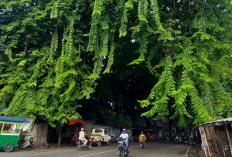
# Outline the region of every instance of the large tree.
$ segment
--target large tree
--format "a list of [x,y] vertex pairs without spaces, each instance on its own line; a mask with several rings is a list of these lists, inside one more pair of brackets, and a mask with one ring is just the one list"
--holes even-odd
[[[231,54],[232,50],[231,45],[232,37],[231,20],[232,3],[228,0],[124,0],[4,0],[0,1],[0,31],[1,37],[0,48],[0,79],[0,109],[7,106],[7,115],[38,115],[44,117],[53,127],[56,123],[61,125],[65,124],[67,119],[72,119],[80,117],[76,110],[81,99],[91,97],[105,103],[112,102],[118,105],[113,108],[118,115],[124,114],[130,105],[136,106],[136,100],[140,102],[142,107],[147,110],[141,116],[152,117],[160,119],[167,115],[179,119],[179,126],[185,126],[189,124],[198,124],[225,117],[230,116],[231,102]],[[146,96],[136,96],[139,92],[134,92],[133,90],[145,91]],[[130,99],[120,102],[120,95]],[[113,98],[111,102],[108,97],[110,94],[119,96]],[[128,89],[128,93],[122,91],[123,85]],[[117,93],[119,83],[121,92]],[[108,108],[104,111],[112,110],[112,106]],[[107,95],[107,100],[102,94]],[[116,78],[116,82],[110,82]],[[122,108],[121,104],[127,106]],[[96,91],[95,95],[90,95]],[[130,95],[133,91],[135,95]],[[110,85],[115,87],[109,88]]]
[[87,78],[91,74],[92,68],[87,63],[91,62],[91,58],[86,53],[87,42],[88,38],[83,36],[88,30],[88,24],[90,21],[90,7],[88,2],[79,0],[67,1],[67,3],[51,1],[7,1],[1,1],[2,12],[1,17],[1,51],[5,51],[1,61],[1,88],[1,108],[9,104],[9,107],[6,114],[19,116],[24,115],[39,115],[45,118],[52,125],[56,122],[63,124],[67,123],[67,118],[73,119],[81,116],[74,110],[79,107],[78,100],[84,97],[88,98],[93,90],[92,86],[93,82]]
[[[227,112],[231,107],[230,89],[231,75],[231,1],[206,1],[174,1],[139,0],[117,1],[119,2],[95,0],[89,39],[88,51],[95,52],[95,67],[91,77],[97,79],[101,73],[109,72],[108,66],[103,72],[102,67],[104,56],[109,56],[108,65],[112,63],[113,55],[123,55],[121,48],[127,49],[128,45],[126,41],[130,40],[132,44],[131,48],[133,52],[125,52],[138,58],[132,61],[128,58],[125,62],[130,65],[138,64],[141,66],[146,66],[154,77],[160,79],[155,84],[146,100],[139,101],[143,107],[150,109],[141,116],[154,117],[159,120],[173,112],[170,118],[179,118],[179,126],[186,126],[186,124],[197,124],[206,122],[228,116],[230,116],[230,112]],[[115,54],[107,49],[111,50],[115,48]],[[113,43],[117,43],[116,48]]]

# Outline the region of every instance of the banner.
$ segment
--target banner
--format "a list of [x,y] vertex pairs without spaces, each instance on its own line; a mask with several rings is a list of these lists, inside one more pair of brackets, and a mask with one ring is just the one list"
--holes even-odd
[[202,147],[201,145],[202,149],[206,150],[207,148],[207,144],[205,135],[203,129],[203,127],[200,127],[200,132],[202,140]]

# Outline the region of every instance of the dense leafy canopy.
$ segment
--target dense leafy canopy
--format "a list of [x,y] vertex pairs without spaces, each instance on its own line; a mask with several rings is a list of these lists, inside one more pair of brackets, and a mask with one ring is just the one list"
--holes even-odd
[[[20,116],[25,114],[43,116],[52,126],[56,122],[64,125],[67,119],[74,119],[82,116],[97,119],[96,115],[109,124],[115,122],[115,115],[119,125],[131,125],[130,117],[134,114],[140,114],[144,112],[141,116],[152,117],[156,120],[168,116],[173,119],[179,119],[179,126],[185,126],[189,124],[197,124],[230,116],[231,101],[232,57],[231,43],[232,39],[231,18],[232,5],[230,0],[116,0],[0,0],[0,7],[0,66],[0,108],[9,107],[6,114]],[[137,111],[139,106],[143,107]]]

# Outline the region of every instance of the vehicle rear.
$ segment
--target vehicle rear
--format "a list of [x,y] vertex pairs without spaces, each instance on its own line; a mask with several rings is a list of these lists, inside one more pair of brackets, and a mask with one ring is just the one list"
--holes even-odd
[[124,154],[124,142],[121,138],[118,142],[118,145],[119,157],[122,157]]
[[143,141],[144,143],[144,141],[141,137],[139,140],[140,148],[143,149],[144,147]]

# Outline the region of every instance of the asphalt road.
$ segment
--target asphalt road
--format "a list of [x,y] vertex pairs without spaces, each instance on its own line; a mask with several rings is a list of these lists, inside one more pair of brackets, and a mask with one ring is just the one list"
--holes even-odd
[[[111,146],[109,146],[93,147],[92,150],[83,150],[79,151],[75,148],[74,147],[55,149],[36,149],[32,151],[16,151],[8,153],[2,152],[0,152],[0,157],[118,157],[117,152],[117,144],[111,144]],[[187,149],[186,145],[179,144],[165,143],[147,143],[145,149],[140,149],[138,143],[131,143],[129,149],[130,153],[127,157],[184,157]]]

